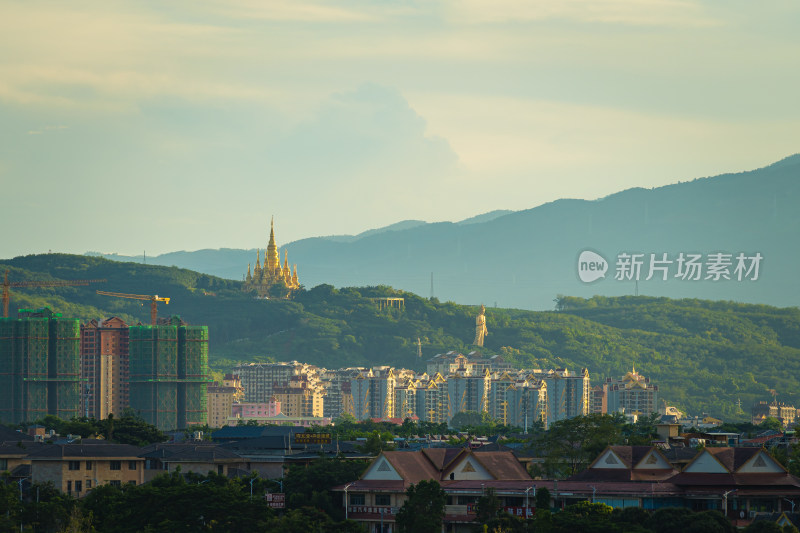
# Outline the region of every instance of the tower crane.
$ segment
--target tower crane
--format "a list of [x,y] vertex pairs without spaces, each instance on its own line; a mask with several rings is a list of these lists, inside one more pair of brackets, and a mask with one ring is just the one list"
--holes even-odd
[[168,305],[170,300],[170,297],[160,297],[157,295],[142,295],[100,291],[98,289],[97,294],[115,297],[151,301],[151,324],[156,326],[157,316],[157,302],[163,302]]
[[4,280],[2,286],[3,317],[7,318],[9,309],[10,295],[9,291],[10,287],[26,287],[30,288],[49,287],[78,286],[85,286],[91,283],[103,283],[107,281],[106,279],[74,280],[33,281],[29,281],[9,282],[8,277],[9,271],[8,268],[5,272]]

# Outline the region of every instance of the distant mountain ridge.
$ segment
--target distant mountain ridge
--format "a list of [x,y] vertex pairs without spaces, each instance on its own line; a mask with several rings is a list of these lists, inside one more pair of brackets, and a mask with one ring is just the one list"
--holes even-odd
[[[297,263],[301,282],[308,287],[323,283],[340,286],[385,284],[429,296],[433,276],[433,294],[443,300],[532,309],[549,309],[559,293],[578,296],[641,294],[679,298],[699,298],[760,303],[781,306],[799,305],[800,289],[797,273],[800,255],[797,245],[800,227],[800,153],[760,169],[686,181],[652,189],[632,188],[594,201],[562,199],[522,211],[494,211],[456,223],[427,223],[411,219],[356,235],[309,238],[282,245]],[[614,280],[616,260],[622,253],[660,257],[666,252],[674,270],[679,254],[730,254],[732,262],[739,252],[751,257],[761,253],[760,276],[756,281],[718,280],[689,281],[675,278],[671,271],[666,282],[643,271],[640,279]],[[240,281],[255,251],[225,249],[163,254],[146,260],[154,264],[174,265]],[[577,259],[582,250],[596,250],[609,264],[605,278],[590,284],[582,283],[577,274]],[[103,255],[112,259],[142,261],[138,258]]]

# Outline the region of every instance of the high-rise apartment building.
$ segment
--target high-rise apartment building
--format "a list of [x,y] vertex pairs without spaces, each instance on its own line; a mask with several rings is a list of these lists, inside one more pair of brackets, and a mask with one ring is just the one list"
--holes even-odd
[[208,326],[185,326],[178,317],[173,317],[168,325],[146,326],[133,326],[129,328],[129,366],[130,406],[148,422],[163,430],[182,429],[194,425],[203,425],[207,423],[208,347]]
[[80,354],[82,382],[81,387],[81,414],[103,420],[110,414],[119,415],[129,404],[128,371],[128,325],[118,317],[112,317],[103,321],[93,320],[80,326],[81,345]]
[[241,402],[244,398],[244,390],[241,385],[241,381],[237,375],[231,374],[226,374],[222,382],[209,385],[207,389],[208,417],[208,425],[213,428],[221,428],[228,424],[228,418],[232,416],[232,407],[234,403]]
[[49,414],[68,419],[79,415],[80,349],[80,327],[78,319],[66,319],[46,308],[34,310],[20,310],[18,319],[0,317],[0,420],[7,423],[16,423],[35,420]]
[[635,367],[619,380],[608,378],[603,386],[606,396],[608,413],[624,412],[630,414],[649,415],[658,411],[658,387],[650,383],[650,379],[636,372]]
[[590,381],[588,369],[584,369],[578,374],[572,374],[566,369],[549,370],[543,377],[547,388],[547,423],[550,424],[557,421],[589,414],[590,398]]
[[294,362],[266,363],[245,363],[237,365],[233,368],[233,373],[239,375],[245,392],[245,401],[256,403],[268,402],[272,398],[275,384],[287,383],[292,376],[304,374],[311,380],[315,382],[317,376],[313,373],[315,369],[305,364]]
[[306,417],[323,417],[323,405],[324,391],[321,387],[312,385],[306,375],[296,375],[290,377],[288,381],[278,384],[273,387],[274,397],[280,404],[282,413],[291,418]]

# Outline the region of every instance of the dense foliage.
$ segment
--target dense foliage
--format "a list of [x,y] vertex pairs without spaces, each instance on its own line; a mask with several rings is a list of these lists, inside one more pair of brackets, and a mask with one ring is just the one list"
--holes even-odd
[[436,533],[441,532],[447,496],[436,480],[423,480],[416,484],[412,484],[406,492],[407,498],[404,504],[398,512],[395,520],[399,533]]
[[154,443],[166,442],[167,436],[160,430],[129,409],[126,409],[120,417],[115,417],[111,414],[105,419],[99,420],[92,418],[81,417],[68,420],[63,420],[53,415],[47,415],[42,418],[32,422],[23,422],[13,427],[25,430],[31,423],[42,426],[47,430],[52,430],[59,435],[73,435],[83,437],[95,437],[119,444],[128,444],[136,446],[143,446]]
[[[35,484],[22,489],[15,483],[0,482],[0,531],[26,530],[46,533],[66,531],[99,533],[201,531],[229,532],[252,531],[271,531],[289,533],[312,531],[355,533],[362,530],[355,522],[344,521],[341,495],[329,493],[332,487],[358,478],[366,467],[366,463],[332,459],[318,459],[307,467],[293,466],[288,470],[282,486],[275,480],[262,479],[255,476],[233,479],[211,473],[207,476],[190,473],[183,475],[178,471],[164,474],[146,485],[97,486],[80,500],[59,492],[51,484]],[[269,508],[265,499],[265,492],[277,492],[282,488],[287,495],[286,510],[279,511]]]
[[[138,301],[96,295],[95,289],[172,297],[171,305],[159,307],[160,316],[177,313],[190,323],[210,325],[211,366],[226,372],[237,361],[298,360],[331,368],[381,364],[424,370],[424,362],[432,355],[452,350],[470,351],[477,308],[429,299],[383,286],[339,289],[326,285],[296,292],[293,300],[256,300],[240,292],[241,283],[177,268],[114,262],[94,257],[50,254],[9,259],[10,280],[107,278],[106,284],[52,289],[12,289],[12,308],[50,305],[54,311],[85,320],[117,315],[131,322],[149,322],[149,308]],[[556,301],[557,312],[540,312],[491,308],[487,310],[488,334],[483,352],[501,354],[519,368],[588,368],[593,382],[626,374],[633,366],[659,386],[660,398],[694,414],[704,412],[729,420],[744,420],[753,401],[770,399],[772,390],[782,402],[800,404],[800,313],[799,309],[696,300],[674,300],[641,296],[580,298],[561,296]],[[405,299],[404,309],[378,307],[371,298],[396,295]],[[421,339],[423,358],[417,358],[417,339]]]

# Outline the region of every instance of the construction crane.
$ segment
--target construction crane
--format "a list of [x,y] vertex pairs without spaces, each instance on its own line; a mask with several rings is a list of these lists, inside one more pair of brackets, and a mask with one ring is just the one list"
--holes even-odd
[[76,280],[31,281],[9,282],[8,278],[9,270],[7,269],[4,276],[2,297],[3,309],[3,317],[7,318],[9,316],[10,288],[15,287],[37,288],[46,287],[81,286],[85,286],[91,283],[103,283],[107,281],[106,279]]
[[97,294],[115,297],[151,301],[151,324],[156,326],[157,318],[157,302],[163,302],[168,305],[170,300],[170,297],[160,297],[157,295],[142,295],[100,291],[98,289]]

